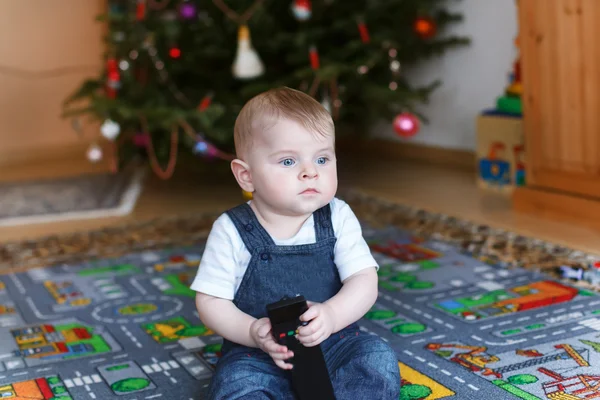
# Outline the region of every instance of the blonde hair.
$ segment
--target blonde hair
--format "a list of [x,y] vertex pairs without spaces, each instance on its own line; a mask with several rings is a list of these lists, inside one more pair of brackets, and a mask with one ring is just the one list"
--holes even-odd
[[311,132],[325,137],[336,133],[331,115],[320,103],[310,96],[300,91],[286,87],[281,87],[266,91],[250,99],[241,110],[236,120],[234,128],[234,140],[237,156],[240,157],[250,148],[253,131],[267,129],[282,118],[288,119],[299,123],[302,127]]

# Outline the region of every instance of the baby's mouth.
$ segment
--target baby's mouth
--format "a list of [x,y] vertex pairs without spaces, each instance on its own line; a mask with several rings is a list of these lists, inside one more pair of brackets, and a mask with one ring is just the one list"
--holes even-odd
[[315,194],[319,193],[318,190],[317,190],[313,188],[309,188],[300,193],[303,194]]

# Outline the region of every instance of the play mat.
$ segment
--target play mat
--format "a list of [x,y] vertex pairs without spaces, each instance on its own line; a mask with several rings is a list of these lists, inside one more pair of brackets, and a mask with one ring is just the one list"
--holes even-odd
[[[594,258],[579,252],[442,216],[382,202],[352,192],[346,197],[364,223],[364,234],[380,264],[380,292],[376,305],[360,322],[362,331],[382,337],[396,350],[402,378],[402,399],[584,399],[600,397],[600,298],[586,280],[561,279],[558,272],[589,271]],[[33,266],[0,274],[0,397],[11,399],[155,399],[166,400],[203,399],[220,353],[221,340],[201,323],[194,308],[194,294],[189,288],[203,250],[203,239],[179,245],[142,236],[139,241],[148,244],[143,248],[113,246],[113,256],[88,256],[95,248],[90,245],[68,260],[47,249],[46,262],[55,266]],[[19,244],[4,246],[4,261]],[[34,253],[33,244],[21,244]],[[63,238],[58,247],[73,239]]]

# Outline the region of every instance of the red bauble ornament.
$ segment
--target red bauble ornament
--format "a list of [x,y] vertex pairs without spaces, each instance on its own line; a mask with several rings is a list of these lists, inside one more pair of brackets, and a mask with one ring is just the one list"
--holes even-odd
[[109,72],[112,71],[117,71],[118,69],[118,65],[116,59],[112,58],[108,58],[106,63],[106,67]]
[[318,51],[315,45],[312,45],[309,49],[309,55],[311,66],[313,70],[318,70],[320,65],[319,56]]
[[112,58],[109,58],[106,63],[107,73],[107,78],[105,86],[105,92],[107,96],[112,99],[116,98],[117,91],[120,87],[120,74],[118,68],[116,59]]
[[170,49],[169,52],[170,57],[176,59],[180,57],[181,55],[181,50],[178,48],[174,47]]
[[302,21],[307,21],[310,17],[312,12],[312,8],[310,0],[295,0],[292,6],[292,10],[297,20]]
[[359,18],[357,22],[360,35],[363,43],[368,43],[370,42],[370,38],[368,29],[364,21],[360,18]]
[[437,31],[437,27],[435,22],[432,18],[428,17],[420,17],[415,20],[413,27],[414,30],[420,38],[424,39],[428,39],[434,36]]
[[118,81],[120,80],[120,76],[119,72],[115,70],[116,71],[111,71],[107,73],[108,80],[113,81]]
[[411,137],[415,135],[419,131],[420,127],[420,122],[416,116],[407,112],[405,112],[400,114],[395,118],[393,123],[394,129],[399,136],[406,137]]
[[146,0],[138,0],[136,6],[136,18],[139,22],[140,21],[144,20],[146,15]]
[[213,95],[212,93],[209,93],[202,99],[198,107],[198,110],[202,112],[203,111],[207,109],[210,105],[212,101]]

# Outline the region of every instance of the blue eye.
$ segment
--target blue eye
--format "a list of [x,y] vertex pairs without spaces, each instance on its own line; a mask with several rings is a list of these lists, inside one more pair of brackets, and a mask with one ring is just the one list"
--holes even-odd
[[280,162],[283,166],[289,167],[294,165],[295,163],[293,159],[287,158],[289,159],[285,159]]
[[326,157],[319,157],[317,160],[317,164],[322,165],[326,164],[328,160],[328,158]]

